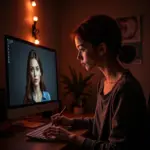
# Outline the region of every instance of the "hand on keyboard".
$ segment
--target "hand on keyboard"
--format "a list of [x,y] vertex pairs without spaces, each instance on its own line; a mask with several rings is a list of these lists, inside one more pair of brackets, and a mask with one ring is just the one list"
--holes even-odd
[[32,131],[26,134],[27,137],[36,139],[47,140],[54,140],[57,138],[54,136],[49,136],[49,139],[46,138],[43,134],[43,132],[51,126],[52,126],[52,123],[49,123],[47,124]]
[[[59,113],[54,115],[51,118],[51,123],[45,125],[34,130],[27,134],[28,137],[32,138],[48,140],[60,139],[61,140],[68,140],[70,134],[73,134],[67,130],[69,129],[68,127],[70,126],[71,127],[73,120],[62,115],[60,115]],[[65,127],[59,127],[61,126],[67,126]]]
[[45,129],[43,133],[44,136],[48,139],[52,137],[53,136],[57,138],[55,139],[66,140],[64,141],[69,141],[70,134],[71,136],[72,134],[72,133],[62,127],[53,125],[49,126],[49,128]]

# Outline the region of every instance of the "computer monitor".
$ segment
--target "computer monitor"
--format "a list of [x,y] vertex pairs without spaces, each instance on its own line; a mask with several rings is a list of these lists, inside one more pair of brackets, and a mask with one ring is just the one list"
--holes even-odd
[[29,116],[29,115],[47,111],[53,111],[59,108],[58,88],[57,69],[57,61],[56,50],[33,44],[29,42],[9,35],[5,35],[4,42],[5,40],[6,68],[6,76],[7,74],[6,80],[7,84],[6,88],[7,96],[7,119],[16,119],[22,117]]

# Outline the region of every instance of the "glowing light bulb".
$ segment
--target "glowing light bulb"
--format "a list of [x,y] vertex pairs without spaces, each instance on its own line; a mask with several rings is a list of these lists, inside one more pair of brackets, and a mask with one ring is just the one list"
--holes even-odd
[[40,43],[38,39],[37,40],[36,38],[34,43],[37,45]]
[[38,17],[36,16],[34,16],[33,19],[36,23],[38,21]]
[[36,2],[33,0],[32,1],[31,3],[34,8],[36,6]]

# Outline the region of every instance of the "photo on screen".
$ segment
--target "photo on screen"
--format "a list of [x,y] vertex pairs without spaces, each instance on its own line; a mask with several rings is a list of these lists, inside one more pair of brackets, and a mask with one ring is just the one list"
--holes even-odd
[[29,44],[20,40],[16,40],[12,38],[8,38],[7,41],[7,60],[8,60],[7,64],[9,93],[9,105],[12,106],[16,106],[30,104],[53,101],[58,99],[57,90],[57,71],[56,66],[57,68],[56,59],[56,51],[42,47],[34,46],[33,44]]

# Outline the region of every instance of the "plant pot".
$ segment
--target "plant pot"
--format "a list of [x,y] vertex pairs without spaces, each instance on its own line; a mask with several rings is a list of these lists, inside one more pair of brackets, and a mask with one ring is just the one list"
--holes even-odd
[[83,107],[79,107],[75,106],[73,109],[73,113],[76,114],[83,114],[84,112],[84,108]]

